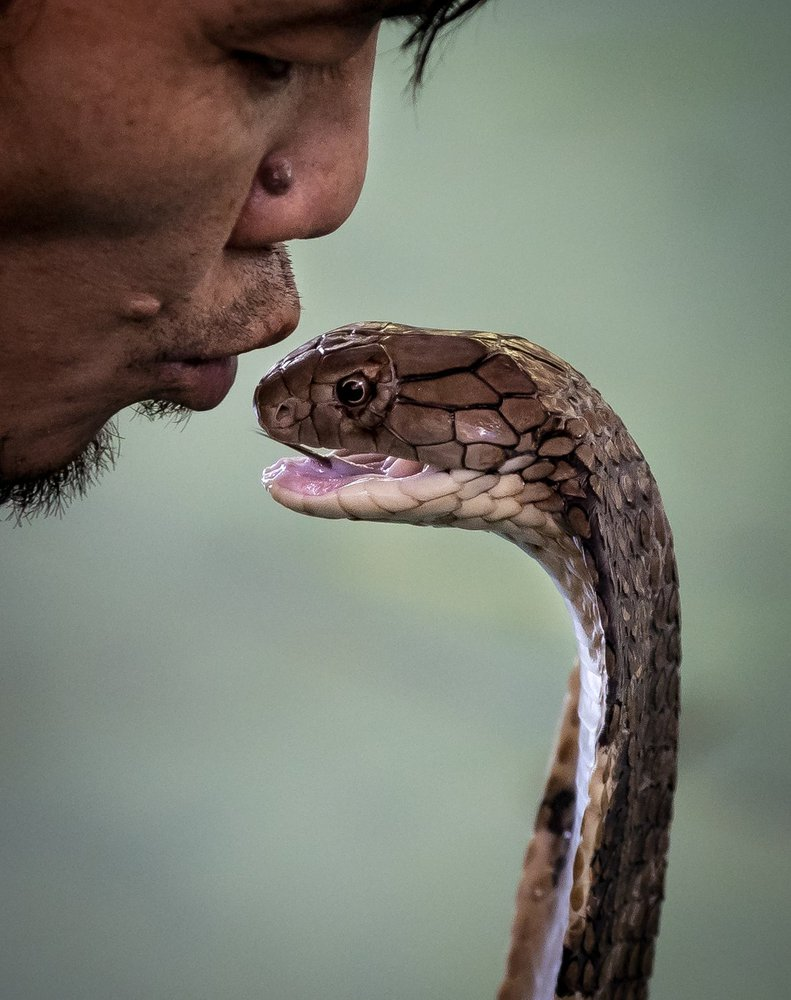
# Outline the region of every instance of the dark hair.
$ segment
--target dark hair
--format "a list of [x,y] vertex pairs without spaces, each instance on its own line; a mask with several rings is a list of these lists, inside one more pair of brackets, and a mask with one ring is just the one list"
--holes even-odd
[[487,0],[426,0],[420,13],[410,17],[414,27],[402,45],[406,49],[414,49],[415,57],[415,66],[413,74],[413,85],[417,88],[423,80],[430,51],[439,33],[448,25],[471,13],[474,9],[479,7]]
[[[420,13],[411,15],[409,19],[414,26],[403,44],[404,49],[415,49],[415,66],[413,76],[413,85],[418,88],[423,79],[430,51],[439,33],[447,26],[472,12],[476,8],[482,5],[487,0],[424,0]],[[16,0],[0,0],[0,18],[6,13]]]

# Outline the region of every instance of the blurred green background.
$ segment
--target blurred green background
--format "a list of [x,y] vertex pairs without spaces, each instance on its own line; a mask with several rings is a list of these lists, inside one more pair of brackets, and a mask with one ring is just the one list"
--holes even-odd
[[[521,856],[540,790],[574,642],[563,607],[549,580],[516,549],[482,535],[306,520],[275,506],[258,485],[260,469],[282,451],[255,434],[249,401],[256,381],[285,348],[242,359],[236,388],[223,406],[179,429],[123,418],[123,455],[118,469],[62,520],[2,527],[0,759],[0,996],[5,1000],[353,1000],[493,997],[501,973]],[[653,465],[675,530],[682,582],[685,633],[683,748],[668,888],[652,1000],[776,1000],[789,990],[788,901],[790,837],[788,587],[791,8],[786,2],[498,0],[448,41],[416,106],[404,91],[409,67],[394,29],[384,33],[375,93],[368,183],[356,213],[338,235],[293,248],[305,309],[295,343],[348,320],[375,319],[526,334],[583,369],[625,419]]]

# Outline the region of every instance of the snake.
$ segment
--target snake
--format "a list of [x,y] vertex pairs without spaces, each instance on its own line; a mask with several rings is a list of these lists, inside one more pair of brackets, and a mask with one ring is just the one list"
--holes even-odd
[[680,646],[678,579],[671,532],[658,488],[645,458],[621,420],[581,373],[556,355],[525,338],[478,331],[440,330],[374,322],[348,325],[321,335],[296,349],[268,370],[255,389],[254,408],[262,433],[302,455],[280,459],[263,471],[263,483],[275,501],[294,511],[319,517],[457,527],[492,532],[516,544],[543,567],[562,594],[573,625],[577,650],[544,792],[523,862],[504,977],[497,1000],[644,1000],[648,995],[663,896],[677,766]]

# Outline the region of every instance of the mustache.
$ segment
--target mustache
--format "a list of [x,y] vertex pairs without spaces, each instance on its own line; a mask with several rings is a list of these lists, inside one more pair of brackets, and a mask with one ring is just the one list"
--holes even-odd
[[[228,255],[236,258],[239,283],[234,286],[232,299],[227,301],[221,298],[207,305],[193,309],[188,324],[184,324],[178,316],[163,315],[157,325],[158,350],[145,360],[157,363],[170,361],[199,362],[245,353],[268,346],[283,335],[278,335],[278,325],[268,321],[299,306],[299,297],[287,248],[282,244],[275,244],[260,253],[256,259],[249,259],[241,253]],[[135,355],[129,359],[135,363]]]

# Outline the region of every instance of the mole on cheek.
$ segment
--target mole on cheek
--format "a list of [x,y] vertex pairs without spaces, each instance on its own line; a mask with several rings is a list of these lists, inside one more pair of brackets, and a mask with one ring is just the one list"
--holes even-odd
[[163,303],[156,297],[150,294],[140,293],[132,296],[121,306],[121,314],[123,318],[134,321],[142,321],[153,318],[161,311]]

